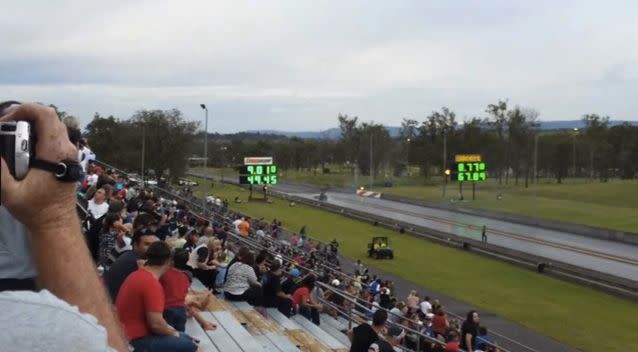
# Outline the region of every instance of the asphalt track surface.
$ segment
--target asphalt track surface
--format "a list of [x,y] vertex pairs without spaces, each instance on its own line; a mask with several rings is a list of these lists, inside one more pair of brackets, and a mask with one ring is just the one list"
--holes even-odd
[[[546,258],[550,261],[561,262],[638,282],[638,246],[588,237],[580,235],[529,226],[437,209],[381,199],[365,198],[352,193],[328,192],[328,203],[345,208],[393,219],[403,222],[481,241],[481,229],[484,224],[487,228],[488,243]],[[315,199],[319,192],[311,187],[280,184],[273,188],[277,191],[309,199]]]

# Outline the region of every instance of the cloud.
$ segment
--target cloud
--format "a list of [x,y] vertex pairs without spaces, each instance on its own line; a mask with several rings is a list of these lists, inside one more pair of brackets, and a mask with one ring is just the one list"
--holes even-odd
[[637,91],[638,46],[632,40],[638,33],[632,15],[638,7],[634,2],[554,1],[514,2],[501,0],[428,2],[424,1],[311,1],[122,1],[105,2],[64,0],[54,1],[10,2],[0,16],[0,47],[0,92],[4,97],[55,103],[87,123],[96,111],[125,118],[141,108],[180,108],[190,119],[200,118],[200,102],[208,103],[217,121],[214,127],[222,131],[265,128],[296,129],[324,129],[336,125],[336,114],[342,112],[389,124],[398,124],[403,117],[422,118],[432,110],[447,104],[461,116],[481,115],[486,104],[501,98],[540,110],[542,119],[566,119],[594,111],[625,119],[637,119],[638,102],[627,93]]

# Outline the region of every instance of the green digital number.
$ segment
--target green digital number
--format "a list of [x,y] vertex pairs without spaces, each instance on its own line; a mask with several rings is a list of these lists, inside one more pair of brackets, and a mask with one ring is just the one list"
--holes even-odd
[[465,180],[464,175],[463,173],[458,173],[457,179],[459,182],[463,182]]
[[270,176],[267,175],[263,177],[263,183],[268,184],[270,183]]
[[254,175],[254,166],[250,165],[246,167],[248,168],[247,169],[248,173],[252,175],[253,173]]
[[458,163],[457,165],[457,169],[459,173],[463,172],[465,171],[465,167],[464,163]]
[[485,181],[486,179],[486,174],[485,172],[481,172],[480,171],[479,176],[482,181]]
[[479,171],[484,171],[486,169],[485,164],[486,163],[482,162],[478,164],[479,168]]
[[278,183],[277,179],[277,175],[272,175],[270,178],[270,184],[274,184],[273,185]]
[[258,175],[262,175],[263,173],[263,166],[259,165],[256,168],[256,174]]
[[248,176],[247,179],[250,184],[253,184],[254,182],[254,176],[250,175],[252,176]]
[[473,182],[474,181],[478,181],[479,179],[479,174],[478,172],[474,172],[472,175]]

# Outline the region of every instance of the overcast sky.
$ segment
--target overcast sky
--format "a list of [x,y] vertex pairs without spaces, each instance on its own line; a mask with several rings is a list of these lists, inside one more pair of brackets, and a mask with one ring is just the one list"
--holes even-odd
[[319,130],[337,126],[337,113],[356,115],[363,119],[397,126],[404,117],[421,120],[430,112],[446,104],[460,117],[483,116],[486,105],[504,97],[513,103],[537,109],[544,120],[575,119],[589,112],[608,114],[615,119],[638,120],[638,1],[514,1],[508,0],[322,1],[318,0],[264,1],[188,1],[138,0],[116,1],[26,0],[5,2],[0,15],[0,98],[52,103],[88,123],[95,112],[127,119],[137,110],[179,108],[190,119],[202,119],[203,113],[198,104],[206,103],[210,110],[209,131],[229,132],[250,129]]

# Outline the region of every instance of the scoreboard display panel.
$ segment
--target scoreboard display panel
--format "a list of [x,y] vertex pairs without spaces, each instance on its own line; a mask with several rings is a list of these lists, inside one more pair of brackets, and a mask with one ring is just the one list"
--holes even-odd
[[270,165],[245,165],[240,167],[239,174],[239,183],[246,185],[268,185],[266,184],[274,185],[278,183],[278,170],[277,165],[272,164]]
[[476,162],[456,162],[454,167],[452,179],[460,182],[481,182],[486,181],[487,177],[487,167],[485,162],[478,161]]

